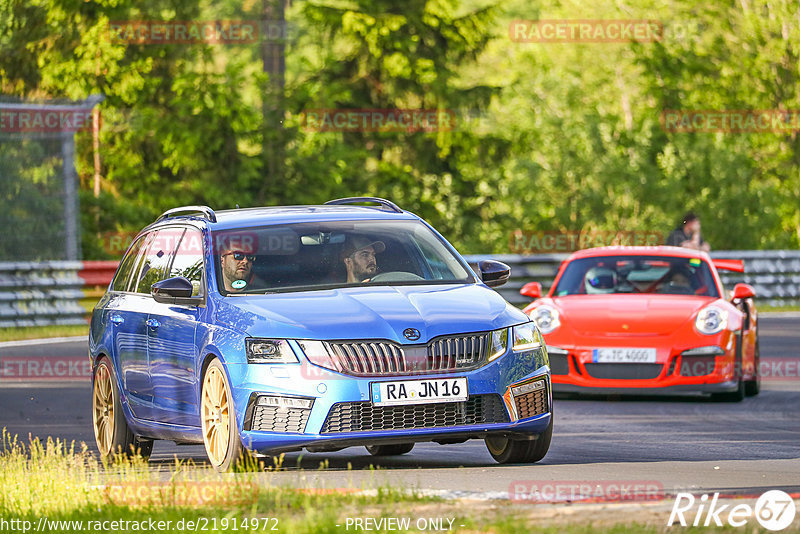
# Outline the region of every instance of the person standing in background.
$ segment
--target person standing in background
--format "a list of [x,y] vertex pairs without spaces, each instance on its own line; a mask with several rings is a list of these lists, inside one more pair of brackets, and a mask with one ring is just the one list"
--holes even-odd
[[666,246],[674,246],[695,249],[710,252],[710,245],[701,237],[701,225],[699,217],[693,212],[690,211],[684,215],[681,225],[674,229],[669,235],[666,241]]

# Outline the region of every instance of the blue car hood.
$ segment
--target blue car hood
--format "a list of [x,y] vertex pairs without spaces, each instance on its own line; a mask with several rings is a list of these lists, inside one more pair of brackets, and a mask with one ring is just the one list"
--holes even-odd
[[337,339],[387,339],[409,344],[402,334],[406,328],[417,328],[421,334],[418,344],[444,334],[485,331],[509,326],[530,320],[523,312],[509,304],[496,292],[480,284],[348,287],[337,289],[262,295],[235,296],[222,298],[216,313],[217,321],[254,337],[265,337],[330,340]]

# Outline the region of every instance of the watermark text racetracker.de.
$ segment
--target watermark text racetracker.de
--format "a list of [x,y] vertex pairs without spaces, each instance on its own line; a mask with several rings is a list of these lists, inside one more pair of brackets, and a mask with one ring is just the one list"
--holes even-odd
[[38,133],[58,133],[65,132],[72,133],[91,128],[93,123],[92,109],[77,107],[70,109],[63,107],[16,108],[0,104],[0,133],[15,134]]
[[582,230],[546,231],[528,231],[517,229],[510,234],[510,249],[512,253],[526,254],[572,252],[586,248],[601,246],[619,245],[652,246],[664,243],[665,236],[663,232],[642,230],[626,231],[586,231]]
[[549,481],[543,480],[517,480],[511,482],[509,486],[509,499],[514,502],[537,502],[548,503],[584,501],[589,502],[659,501],[664,499],[664,486],[660,481],[652,480],[610,480],[606,481],[568,480]]
[[284,20],[268,20],[192,20],[188,21],[164,20],[115,20],[109,22],[107,30],[111,42],[118,44],[137,44],[148,45],[171,44],[183,45],[206,44],[225,44],[229,45],[250,44],[260,42],[279,42],[289,40],[290,32],[295,33],[298,28]]
[[307,109],[300,116],[301,127],[306,131],[325,132],[423,132],[451,131],[456,128],[456,114],[453,110],[441,109]]
[[12,356],[0,356],[0,383],[36,381],[59,381],[88,380],[92,375],[91,361],[85,356]]
[[509,37],[513,42],[530,43],[561,43],[574,42],[597,43],[628,42],[648,42],[661,41],[663,34],[663,23],[653,20],[618,20],[596,19],[543,19],[541,20],[513,20],[509,26]]
[[107,532],[200,532],[219,531],[242,532],[259,531],[263,532],[280,531],[278,519],[273,517],[253,517],[249,518],[225,517],[207,517],[185,518],[173,520],[159,520],[151,518],[135,519],[56,520],[43,516],[34,521],[28,519],[0,517],[0,532],[17,532],[24,534],[31,532],[90,532],[94,533]]
[[724,357],[720,355],[715,357],[681,357],[679,366],[681,376],[700,376],[713,375],[718,368],[721,374],[733,374],[738,377],[743,371],[747,374],[752,374],[753,372],[765,382],[779,382],[800,380],[800,358],[760,358],[757,363],[749,362],[742,364],[738,362],[721,362]]
[[796,513],[796,505],[792,496],[781,490],[770,490],[761,495],[754,504],[749,503],[725,504],[720,503],[720,493],[703,494],[698,497],[690,493],[681,492],[677,494],[666,526],[719,527],[727,526],[740,527],[757,522],[762,527],[771,531],[780,531],[786,529],[794,520]]
[[759,110],[676,110],[668,109],[661,112],[660,121],[663,130],[670,133],[788,133],[800,131],[800,110],[773,109]]

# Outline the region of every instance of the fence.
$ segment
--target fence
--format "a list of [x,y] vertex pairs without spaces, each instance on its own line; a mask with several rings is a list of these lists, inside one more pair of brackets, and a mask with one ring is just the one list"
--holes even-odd
[[110,282],[117,267],[117,261],[51,261],[49,262],[0,262],[0,328],[19,326],[76,325],[86,324],[90,309],[103,293]]
[[[780,307],[800,305],[800,251],[788,250],[772,250],[768,251],[717,251],[710,253],[713,259],[744,259],[745,273],[738,273],[719,271],[726,289],[732,289],[736,283],[748,283],[755,288],[757,303]],[[519,294],[519,290],[526,282],[535,281],[542,283],[544,293],[549,290],[561,262],[567,258],[570,254],[526,255],[469,255],[465,257],[471,265],[485,259],[494,259],[508,264],[511,268],[511,277],[508,283],[498,288],[498,292],[512,304],[521,305],[529,303],[530,299]]]
[[[0,263],[0,327],[60,324],[85,324],[89,311],[80,303],[88,298],[98,298],[110,281],[116,267],[116,262],[34,262]],[[720,272],[726,288],[732,288],[735,283],[746,282],[755,288],[758,302],[780,307],[800,304],[800,251],[719,251],[712,254],[715,259],[744,259],[745,273]],[[522,256],[518,255],[471,255],[465,257],[472,265],[483,259],[493,259],[505,262],[512,268],[512,276],[508,283],[497,289],[511,304],[524,305],[531,301],[518,293],[526,282],[540,281],[546,291],[551,285],[560,263],[567,258],[567,254]]]
[[0,95],[0,225],[4,232],[0,245],[0,261],[31,261],[56,260],[77,261],[81,258],[77,175],[75,168],[75,136],[77,131],[92,127],[92,108],[104,99],[102,95],[94,95],[81,102],[27,102]]

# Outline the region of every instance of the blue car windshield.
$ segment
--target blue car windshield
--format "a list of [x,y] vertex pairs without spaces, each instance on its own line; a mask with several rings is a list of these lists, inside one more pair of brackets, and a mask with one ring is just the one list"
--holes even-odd
[[216,276],[220,292],[225,295],[250,294],[312,290],[361,285],[404,285],[462,283],[475,281],[472,271],[455,255],[435,233],[420,221],[392,221],[356,220],[272,225],[212,231]]
[[663,256],[609,256],[580,258],[569,263],[559,281],[553,295],[558,296],[594,294],[638,294],[645,293],[691,295],[720,298],[718,289],[707,262],[699,258],[690,258]]

